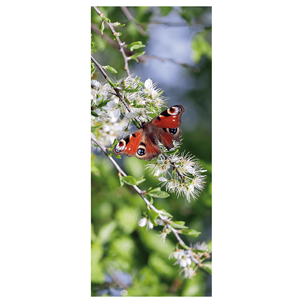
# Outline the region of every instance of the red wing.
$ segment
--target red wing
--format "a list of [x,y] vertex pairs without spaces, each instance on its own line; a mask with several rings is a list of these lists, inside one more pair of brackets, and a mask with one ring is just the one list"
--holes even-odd
[[159,146],[152,142],[148,136],[145,136],[140,144],[136,157],[140,159],[145,159],[150,160],[156,157],[160,154],[162,153],[162,151],[159,147]]
[[173,140],[173,136],[169,133],[168,133],[166,129],[162,131],[159,135],[159,141],[168,149],[170,149],[174,147],[172,140]]
[[156,126],[160,128],[176,128],[180,126],[181,124],[181,117],[183,113],[186,110],[180,105],[176,105],[169,108],[164,111],[158,116],[153,119],[150,123],[151,125]]
[[126,155],[126,156],[130,157],[135,155],[142,140],[143,136],[143,131],[144,130],[140,129],[139,130],[127,136],[122,139],[114,146],[113,151],[115,155],[122,154]]
[[143,129],[139,129],[139,130],[129,135],[122,139],[114,146],[113,151],[115,155],[121,154],[129,157],[134,156],[140,159],[145,159],[150,160],[156,157],[161,153],[162,153],[161,149],[146,136]]

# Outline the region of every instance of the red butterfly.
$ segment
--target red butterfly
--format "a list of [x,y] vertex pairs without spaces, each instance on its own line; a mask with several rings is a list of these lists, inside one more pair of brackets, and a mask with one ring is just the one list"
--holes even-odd
[[158,116],[149,122],[143,122],[141,128],[125,137],[122,139],[114,146],[113,151],[115,155],[122,154],[130,157],[135,155],[137,158],[150,160],[158,156],[162,152],[158,144],[159,140],[168,150],[174,147],[172,140],[180,141],[180,135],[181,131],[180,126],[182,113],[186,110],[180,105],[175,105],[165,110]]

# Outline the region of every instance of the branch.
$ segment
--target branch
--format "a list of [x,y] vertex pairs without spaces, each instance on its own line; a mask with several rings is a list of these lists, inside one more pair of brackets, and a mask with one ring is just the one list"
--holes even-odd
[[[114,86],[112,81],[109,78],[100,64],[91,56],[91,60],[93,61],[96,66],[101,72],[104,77],[109,83],[112,86],[116,93],[116,95],[123,104],[128,111],[128,112],[132,112],[131,111],[128,105],[122,97],[120,93],[118,88]],[[138,119],[134,118],[135,121],[141,125],[141,123]]]
[[138,30],[142,35],[147,36],[146,32],[145,32],[141,26],[135,19],[131,14],[127,8],[123,6],[121,6],[121,8],[124,13],[129,20],[134,22],[137,26]]
[[175,167],[175,163],[170,160],[169,159],[167,155],[163,154],[163,155],[165,158],[166,159],[170,162],[173,167],[173,168],[177,173],[180,178],[181,180],[182,178],[182,182],[185,183],[185,177],[180,174],[180,172],[176,166]]
[[[148,23],[150,24],[157,25],[165,25],[169,27],[176,27],[181,26],[194,27],[194,26],[198,27],[202,27],[204,31],[204,29],[211,29],[211,26],[206,26],[201,22],[202,23],[197,22],[193,24],[189,24],[186,22],[165,22],[156,20],[152,20]],[[140,24],[145,24],[143,23],[142,23]]]
[[104,16],[105,17],[96,6],[93,6],[98,15],[103,19],[103,23],[104,22],[108,25],[112,32],[114,36],[115,36],[120,48],[120,50],[122,54],[124,59],[125,65],[124,67],[126,71],[128,76],[130,76],[130,73],[128,65],[128,59],[124,51],[124,49],[123,47],[125,43],[122,43],[119,37],[112,24],[104,20]]
[[[170,58],[164,58],[156,56],[148,55],[142,55],[138,57],[137,56],[138,61],[145,64],[148,59],[151,59],[160,61],[164,63],[165,62],[169,61],[175,64],[188,68],[196,69],[198,67],[182,62],[180,62]],[[119,50],[119,45],[112,39],[107,35],[105,33],[101,35],[101,32],[99,28],[96,24],[91,24],[91,29],[97,34],[101,37],[109,44],[116,49]],[[129,56],[136,54],[136,52],[131,51],[125,47],[125,45],[124,44],[123,49],[126,55]]]
[[[139,194],[146,204],[147,208],[151,208],[152,209],[157,213],[158,213],[159,217],[165,224],[167,228],[167,229],[171,229],[178,241],[183,247],[188,247],[180,237],[177,230],[170,225],[168,221],[164,218],[160,211],[153,206],[146,198],[144,195],[144,191],[140,190],[137,185],[132,185],[132,186],[138,194]],[[118,172],[122,175],[126,177],[127,175],[116,162],[107,152],[105,147],[95,138],[93,134],[91,134],[91,141],[93,141],[102,151],[105,154],[115,167]],[[190,252],[191,258],[192,261],[199,266],[199,262],[193,255],[191,249],[187,251]]]

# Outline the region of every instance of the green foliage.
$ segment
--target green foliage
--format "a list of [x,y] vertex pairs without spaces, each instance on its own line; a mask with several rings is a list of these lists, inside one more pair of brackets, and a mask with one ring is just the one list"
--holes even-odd
[[152,209],[148,209],[148,216],[151,222],[154,226],[157,226],[158,225],[155,221],[158,217],[159,216],[157,212],[156,212]]
[[185,230],[182,230],[182,234],[187,235],[191,235],[189,236],[196,237],[198,236],[202,233],[200,232],[199,232],[193,229],[189,229]]
[[137,58],[140,56],[141,56],[146,53],[144,52],[146,51],[142,51],[142,52],[137,53],[129,57],[129,59],[132,59],[136,61],[137,62],[139,62]]
[[195,35],[192,41],[192,46],[194,54],[193,58],[196,63],[200,62],[202,56],[204,55],[211,59],[212,53],[212,49],[210,44],[206,39],[207,31],[203,31]]
[[174,8],[170,7],[163,7],[165,6],[161,7],[163,6],[159,7],[161,11],[161,15],[164,16],[168,15],[172,10]]
[[108,71],[112,73],[117,73],[117,72],[113,67],[109,66],[102,66],[102,68],[106,71]]
[[122,182],[128,185],[138,185],[145,181],[145,178],[144,180],[143,175],[141,178],[137,179],[132,176],[128,175],[130,176],[123,177],[125,176],[121,176],[121,178]]
[[129,45],[128,46],[128,47],[132,52],[134,49],[138,49],[143,47],[146,46],[142,44],[142,41],[136,41],[138,42],[134,42]]
[[171,195],[164,191],[163,190],[162,192],[160,187],[156,187],[158,188],[155,188],[147,192],[148,195],[152,197],[159,198],[166,198],[170,196]]
[[[159,235],[163,227],[155,225],[154,229],[150,230],[138,226],[138,222],[145,211],[153,221],[159,216],[152,210],[147,211],[145,203],[139,195],[129,185],[119,186],[119,179],[116,171],[108,159],[104,156],[95,156],[92,162],[92,193],[91,197],[92,203],[92,255],[92,278],[93,286],[92,295],[97,295],[94,289],[97,285],[104,285],[105,274],[109,266],[113,266],[117,269],[130,274],[132,278],[132,284],[127,290],[129,296],[175,296],[184,295],[199,296],[204,294],[207,273],[200,270],[191,281],[184,280],[179,274],[179,268],[173,265],[176,260],[167,258],[176,246],[176,239],[172,233],[168,235],[164,243]],[[175,223],[181,226],[188,225],[192,228],[192,222],[195,222],[195,217],[200,223],[210,210],[209,206],[204,205],[204,201],[200,199],[189,205],[185,199],[176,199],[176,195],[171,195],[165,199],[155,198],[154,204],[157,209],[166,211],[162,214],[176,219]],[[144,174],[143,166],[145,162],[134,157],[125,159],[126,169],[138,179]],[[156,177],[145,175],[145,182],[139,185],[142,190],[147,190],[149,186],[155,189],[158,182]],[[188,244],[193,242],[192,235],[181,235],[182,239]],[[179,285],[175,290],[172,286],[175,282]],[[201,222],[196,229],[201,230]],[[191,229],[181,229],[182,233]],[[173,281],[177,278],[178,283]]]

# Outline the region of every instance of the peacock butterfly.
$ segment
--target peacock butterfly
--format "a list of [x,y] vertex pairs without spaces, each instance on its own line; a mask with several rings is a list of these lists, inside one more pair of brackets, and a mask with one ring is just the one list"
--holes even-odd
[[174,147],[172,140],[180,141],[180,137],[181,131],[180,127],[181,123],[181,117],[185,109],[180,105],[175,105],[165,110],[158,116],[149,122],[143,122],[141,128],[120,140],[113,148],[114,155],[123,154],[129,157],[134,156],[140,159],[150,160],[158,156],[162,152],[158,144],[159,141],[169,150]]

